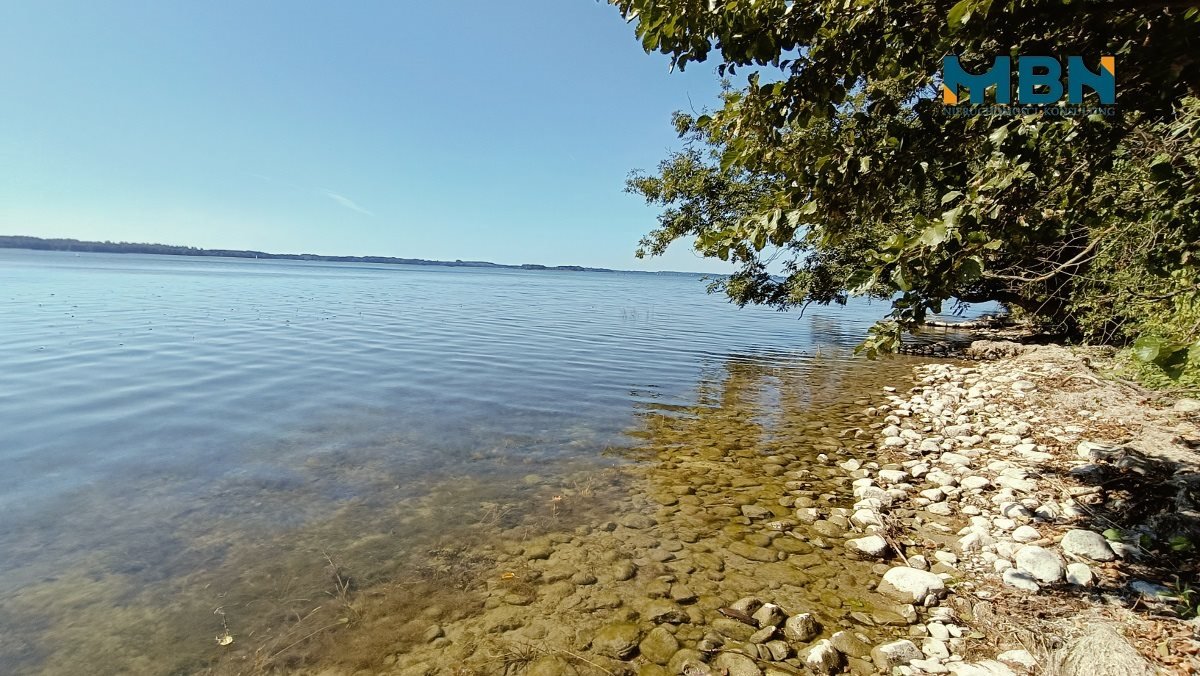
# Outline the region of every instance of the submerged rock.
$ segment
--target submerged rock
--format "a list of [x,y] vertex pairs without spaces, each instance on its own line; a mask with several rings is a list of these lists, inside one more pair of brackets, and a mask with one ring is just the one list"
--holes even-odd
[[625,622],[619,622],[606,625],[599,630],[593,638],[591,644],[594,651],[602,655],[619,659],[625,659],[632,656],[637,651],[641,633],[636,624]]

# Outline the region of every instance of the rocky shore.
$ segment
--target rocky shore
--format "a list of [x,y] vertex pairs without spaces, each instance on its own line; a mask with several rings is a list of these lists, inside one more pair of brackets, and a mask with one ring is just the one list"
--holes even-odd
[[787,400],[805,384],[782,388],[781,410],[822,410],[823,417],[790,416],[764,422],[736,404],[761,395],[761,382],[727,382],[720,407],[699,407],[689,415],[662,417],[646,432],[649,457],[623,517],[524,540],[514,537],[492,551],[481,613],[465,616],[433,611],[404,625],[412,643],[388,659],[381,674],[481,673],[778,676],[782,674],[1098,674],[1193,673],[1200,668],[1191,597],[1200,514],[1191,500],[1200,484],[1194,445],[1200,445],[1200,401],[1168,402],[1092,371],[1097,357],[1060,348],[978,345],[981,355],[1001,358],[977,363],[925,363],[877,388],[877,396],[845,395],[823,402]]

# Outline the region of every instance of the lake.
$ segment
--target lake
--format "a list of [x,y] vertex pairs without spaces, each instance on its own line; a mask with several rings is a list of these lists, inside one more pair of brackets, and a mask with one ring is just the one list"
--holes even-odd
[[[293,666],[338,649],[338,629],[368,624],[356,599],[376,595],[378,618],[410,614],[418,599],[452,587],[459,568],[517,529],[543,533],[602,522],[628,501],[631,483],[620,468],[642,463],[649,428],[724,408],[720,385],[752,373],[755,409],[738,416],[770,418],[783,401],[797,408],[856,389],[854,374],[877,370],[848,353],[886,306],[866,303],[794,313],[731,306],[698,275],[545,271],[0,250],[0,637],[0,673],[162,673],[281,668],[278,659],[323,640]],[[906,371],[912,362],[894,360],[890,372]]]

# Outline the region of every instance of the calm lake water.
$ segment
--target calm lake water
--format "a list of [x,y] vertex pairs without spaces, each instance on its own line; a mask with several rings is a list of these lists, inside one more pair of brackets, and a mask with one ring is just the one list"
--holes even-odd
[[[327,575],[338,556],[355,564],[361,586],[393,576],[462,524],[517,524],[525,501],[572,478],[627,462],[639,414],[692,407],[732,365],[763,363],[777,369],[837,369],[884,305],[810,309],[803,317],[759,308],[739,309],[706,292],[700,275],[529,271],[0,250],[0,558],[0,673],[192,673],[217,659],[215,636],[252,633],[271,618],[243,617],[237,630],[226,623],[234,596],[251,608],[256,594],[284,598],[280,580]],[[389,537],[387,554],[363,544],[382,533]]]

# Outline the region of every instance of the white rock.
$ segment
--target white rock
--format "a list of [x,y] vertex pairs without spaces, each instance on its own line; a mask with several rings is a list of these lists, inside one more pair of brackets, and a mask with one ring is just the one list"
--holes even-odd
[[1113,561],[1116,557],[1108,543],[1102,535],[1089,530],[1079,529],[1072,529],[1065,534],[1060,544],[1066,554],[1096,561]]
[[880,559],[885,557],[889,550],[889,546],[883,537],[876,535],[870,535],[860,538],[847,540],[846,545],[853,550],[869,558],[873,558]]
[[885,438],[882,444],[883,447],[904,447],[907,443],[903,438],[894,436]]
[[951,516],[954,512],[953,508],[948,504],[944,502],[938,502],[930,504],[926,508],[927,511],[933,514],[941,516]]
[[968,476],[960,481],[960,485],[963,489],[970,490],[980,490],[988,487],[992,484],[990,480],[981,476]]
[[976,532],[971,532],[959,539],[958,544],[960,551],[964,552],[978,551],[984,548],[995,544],[995,539],[988,534]]
[[871,652],[871,657],[877,668],[886,673],[891,673],[893,667],[905,665],[914,660],[923,658],[921,651],[910,640],[900,640],[875,646]]
[[880,480],[886,483],[893,484],[903,483],[905,481],[909,478],[909,474],[907,472],[900,470],[880,470],[878,475]]
[[931,637],[940,640],[948,640],[950,636],[949,632],[945,625],[939,622],[931,622],[926,625],[926,627]]
[[936,659],[925,659],[921,660],[911,660],[908,666],[920,670],[916,673],[937,674],[946,674],[950,673],[949,669]]
[[956,453],[946,452],[941,455],[940,460],[943,463],[951,465],[964,466],[968,466],[972,463],[967,456]]
[[1068,564],[1066,571],[1066,578],[1067,582],[1073,585],[1084,587],[1090,587],[1094,581],[1094,574],[1087,564],[1077,562]]
[[950,672],[958,676],[1016,676],[1012,670],[1000,662],[993,660],[986,660],[976,663],[958,663],[952,662],[946,665]]
[[1016,668],[1022,668],[1031,671],[1035,669],[1037,665],[1036,659],[1027,650],[1019,649],[1006,651],[997,655],[997,659],[1008,666]]
[[869,510],[858,510],[850,517],[850,521],[855,525],[864,528],[871,526],[882,527],[883,523],[882,519],[876,512]]
[[1172,408],[1174,412],[1184,414],[1193,414],[1200,413],[1200,400],[1192,399],[1179,399]]
[[952,566],[958,564],[958,557],[951,552],[945,551],[936,551],[933,556],[936,560],[943,564]]
[[1040,587],[1032,575],[1024,571],[1018,570],[1015,568],[1009,568],[1003,571],[1002,580],[1005,585],[1029,592],[1034,593],[1039,591]]
[[940,596],[945,590],[945,584],[941,577],[932,573],[908,567],[893,567],[886,572],[878,587],[878,591],[903,603],[922,604],[929,595]]
[[818,674],[833,674],[840,671],[842,659],[841,655],[830,643],[828,639],[822,639],[809,648],[804,658],[805,664],[811,672]]
[[998,558],[993,563],[993,567],[996,573],[1002,573],[1007,570],[1013,567],[1012,563],[1008,559]]
[[1023,525],[1013,530],[1012,537],[1016,542],[1023,543],[1032,542],[1041,538],[1040,534],[1034,527],[1027,525]]
[[950,657],[950,652],[945,642],[932,637],[924,639],[921,646],[921,650],[927,658],[945,660]]
[[1043,583],[1054,583],[1063,578],[1064,566],[1060,557],[1050,550],[1037,546],[1027,546],[1022,548],[1016,553],[1015,562],[1017,568],[1028,573],[1037,580]]

